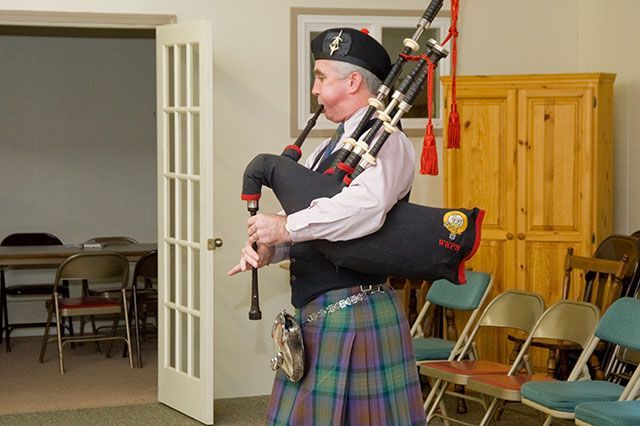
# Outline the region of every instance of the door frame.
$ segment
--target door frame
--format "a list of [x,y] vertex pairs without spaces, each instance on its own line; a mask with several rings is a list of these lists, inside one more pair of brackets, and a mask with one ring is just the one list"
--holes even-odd
[[176,15],[160,14],[143,14],[76,12],[41,11],[33,10],[0,10],[0,25],[24,26],[57,27],[98,28],[152,29],[160,25],[176,23],[177,19]]

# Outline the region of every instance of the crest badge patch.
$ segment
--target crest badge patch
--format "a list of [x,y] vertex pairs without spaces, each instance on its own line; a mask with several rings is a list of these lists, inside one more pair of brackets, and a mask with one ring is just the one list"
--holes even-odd
[[455,240],[457,236],[461,234],[466,230],[468,223],[468,218],[463,212],[459,211],[449,211],[444,215],[443,220],[443,226],[450,232],[449,237],[451,241]]
[[341,38],[343,31],[341,30],[338,35],[334,36],[329,46],[330,51],[329,55],[332,56],[335,52],[339,50],[341,46],[340,45],[343,41],[343,39]]

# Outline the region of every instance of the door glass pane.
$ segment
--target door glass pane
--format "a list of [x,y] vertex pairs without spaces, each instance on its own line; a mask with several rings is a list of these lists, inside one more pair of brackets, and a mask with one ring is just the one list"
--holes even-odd
[[168,235],[171,239],[176,237],[175,230],[175,226],[176,218],[175,214],[176,196],[176,187],[177,183],[175,179],[166,178],[168,202],[167,205],[167,215]]
[[192,60],[192,71],[191,84],[192,102],[192,106],[199,107],[199,65],[200,61],[199,54],[199,44],[191,44]]
[[184,174],[188,173],[187,165],[188,161],[187,146],[188,148],[188,134],[187,117],[185,112],[178,113],[179,119],[179,137],[178,141],[180,148],[179,147],[180,155],[180,167],[179,172]]
[[188,196],[187,181],[183,179],[180,179],[180,193],[179,195],[180,199],[179,203],[180,213],[180,233],[179,238],[186,241],[188,239],[187,235],[188,213]]
[[168,326],[169,330],[168,341],[168,356],[164,358],[168,360],[168,366],[175,368],[176,366],[175,357],[176,349],[175,345],[176,337],[175,316],[176,312],[172,309],[167,308],[166,311],[168,319]]
[[191,360],[192,368],[192,375],[196,378],[200,378],[200,318],[195,316],[193,317],[192,336],[192,344],[193,348],[192,353],[192,362]]
[[188,354],[189,333],[188,332],[188,319],[187,314],[181,312],[180,315],[180,363],[179,370],[182,372],[187,373],[188,363],[189,359]]
[[168,300],[175,303],[176,285],[176,275],[177,273],[176,268],[176,264],[175,245],[169,243],[169,257],[167,260],[167,275],[166,275],[168,283]]
[[192,213],[193,217],[192,222],[192,233],[191,237],[193,242],[198,243],[200,242],[200,181],[191,181],[192,189]]
[[175,163],[175,122],[174,113],[165,113],[165,136],[167,140],[167,150],[165,154],[168,160],[168,172],[175,172],[176,168]]
[[188,288],[189,284],[188,277],[189,266],[188,259],[188,247],[180,247],[180,251],[181,255],[180,262],[181,271],[180,278],[180,297],[179,304],[183,306],[188,306]]
[[179,101],[178,106],[187,106],[186,97],[186,83],[187,69],[186,46],[182,45],[177,47],[179,50],[179,83]]
[[191,252],[193,281],[192,279],[193,304],[192,309],[199,311],[200,309],[200,250],[194,249]]
[[200,175],[200,121],[198,112],[194,112],[192,115],[192,142],[193,146],[192,153],[192,173],[196,175]]
[[174,89],[175,91],[174,82],[174,46],[165,46],[165,53],[167,56],[167,79],[165,87],[167,100],[167,104],[166,106],[170,107],[174,106]]

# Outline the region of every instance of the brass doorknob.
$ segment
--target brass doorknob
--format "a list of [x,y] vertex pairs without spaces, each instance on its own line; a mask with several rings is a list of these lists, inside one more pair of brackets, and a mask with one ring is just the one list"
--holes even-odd
[[213,251],[217,248],[219,248],[223,246],[223,240],[220,238],[216,238],[214,239],[208,239],[207,244],[207,246],[208,250]]
[[514,236],[513,234],[509,232],[509,233],[506,234],[506,236],[507,240],[511,240],[515,237]]
[[518,233],[517,238],[520,240],[524,240],[525,238],[525,234],[521,233]]

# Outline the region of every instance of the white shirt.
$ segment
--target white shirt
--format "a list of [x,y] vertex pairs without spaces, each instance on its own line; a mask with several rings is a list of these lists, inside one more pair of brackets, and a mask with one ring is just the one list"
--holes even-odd
[[[384,222],[388,211],[410,191],[415,171],[415,153],[411,142],[403,132],[397,132],[390,135],[378,154],[376,165],[368,168],[339,193],[330,198],[320,198],[313,200],[308,208],[289,215],[287,219],[287,227],[294,243],[318,239],[333,241],[349,240],[368,235],[380,229]],[[337,151],[356,128],[365,112],[367,106],[355,112],[344,124],[345,132],[333,151]],[[329,142],[327,138],[305,161],[305,167],[311,167],[316,157],[321,154]],[[279,261],[288,256],[288,247],[276,247],[276,253],[273,262]]]

